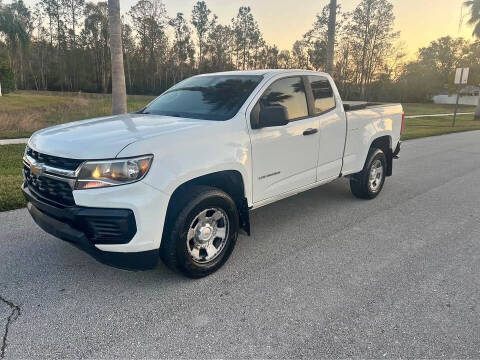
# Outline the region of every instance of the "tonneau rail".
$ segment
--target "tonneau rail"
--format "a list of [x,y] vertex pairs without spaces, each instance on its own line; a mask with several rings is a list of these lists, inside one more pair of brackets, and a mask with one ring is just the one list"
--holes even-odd
[[343,104],[345,112],[352,111],[353,111],[365,109],[369,107],[373,107],[377,106],[388,105],[388,104],[377,103],[365,102],[344,102]]

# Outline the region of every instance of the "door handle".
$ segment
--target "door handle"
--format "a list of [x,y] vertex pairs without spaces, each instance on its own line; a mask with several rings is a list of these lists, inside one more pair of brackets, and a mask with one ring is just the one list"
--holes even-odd
[[306,136],[314,134],[318,132],[318,129],[310,128],[306,130],[303,133],[304,136]]

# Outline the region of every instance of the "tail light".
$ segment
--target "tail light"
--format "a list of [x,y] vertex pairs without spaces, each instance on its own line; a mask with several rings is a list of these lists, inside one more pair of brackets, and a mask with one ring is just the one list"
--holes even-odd
[[405,113],[402,113],[402,116],[401,129],[400,133],[403,134],[405,127]]

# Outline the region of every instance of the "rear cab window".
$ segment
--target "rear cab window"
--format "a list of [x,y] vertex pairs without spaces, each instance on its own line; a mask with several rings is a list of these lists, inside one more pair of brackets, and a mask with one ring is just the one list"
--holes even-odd
[[285,108],[287,113],[287,117],[289,121],[292,121],[308,117],[309,116],[305,89],[303,79],[299,75],[294,77],[283,78],[276,81],[270,85],[259,100],[260,108],[279,106]]
[[312,91],[314,103],[314,115],[319,115],[330,111],[335,109],[336,105],[332,87],[329,81],[326,77],[318,75],[309,75],[308,79],[310,83]]

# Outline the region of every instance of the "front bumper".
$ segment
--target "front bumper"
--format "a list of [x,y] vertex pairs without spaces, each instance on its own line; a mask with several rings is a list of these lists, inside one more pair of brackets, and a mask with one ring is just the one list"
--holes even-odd
[[[158,253],[163,227],[163,210],[164,195],[146,184],[136,183],[101,192],[100,190],[75,191],[74,194],[77,205],[61,208],[49,203],[30,191],[27,186],[22,188],[28,203],[27,207],[35,222],[45,231],[78,247],[91,255],[101,262],[116,267],[135,270],[148,269],[154,267],[158,260]],[[153,211],[155,203],[157,212]],[[81,196],[75,196],[78,192]],[[126,205],[130,201],[131,206]],[[155,221],[152,216],[156,216]]]

